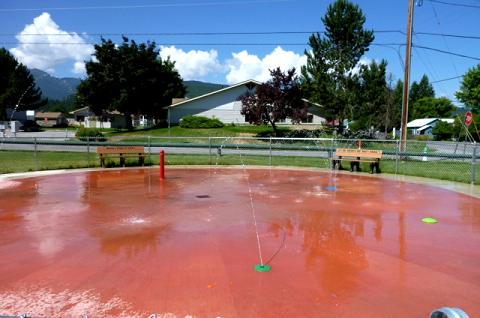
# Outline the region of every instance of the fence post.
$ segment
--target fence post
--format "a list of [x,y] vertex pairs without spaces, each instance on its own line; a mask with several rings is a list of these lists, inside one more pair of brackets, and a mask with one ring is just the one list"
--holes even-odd
[[151,136],[148,136],[148,164],[151,165]]
[[335,146],[335,141],[334,137],[332,137],[331,144],[329,151],[329,156],[330,162],[329,162],[333,168],[333,161],[332,161],[334,150],[335,152],[334,148]]
[[213,164],[212,163],[211,158],[211,145],[212,147],[211,142],[211,137],[208,137],[209,151],[209,165]]
[[270,137],[269,140],[269,165],[271,168],[272,164],[272,137]]
[[37,139],[38,138],[34,137],[34,155],[35,167],[35,171],[38,171],[39,170],[38,167],[37,149]]
[[398,174],[399,160],[399,153],[400,143],[397,139],[396,144],[396,148],[395,146],[396,151],[395,158],[395,174]]
[[89,169],[90,165],[90,137],[87,137],[87,166]]
[[473,146],[472,155],[471,175],[471,183],[474,184],[475,184],[476,180],[476,145],[474,142]]

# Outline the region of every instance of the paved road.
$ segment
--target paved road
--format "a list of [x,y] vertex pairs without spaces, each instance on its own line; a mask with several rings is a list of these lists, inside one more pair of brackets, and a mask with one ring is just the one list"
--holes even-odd
[[[75,137],[75,131],[69,130],[45,130],[47,131],[35,132],[16,132],[15,137],[20,138],[45,138],[43,139],[49,138],[58,139],[67,138],[71,138]],[[15,136],[7,129],[5,133],[5,137],[10,138]]]
[[439,142],[429,141],[431,142],[427,142],[427,147],[431,149],[435,149],[437,153],[447,154],[468,155],[472,155],[474,147],[473,144],[469,143],[459,142],[461,143],[451,142]]

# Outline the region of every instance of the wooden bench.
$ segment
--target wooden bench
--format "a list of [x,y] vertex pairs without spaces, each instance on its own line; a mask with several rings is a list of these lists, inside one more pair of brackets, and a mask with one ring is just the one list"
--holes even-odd
[[332,169],[338,168],[337,167],[342,170],[341,161],[346,160],[350,161],[350,171],[360,171],[360,162],[370,162],[370,173],[372,173],[375,168],[376,173],[380,173],[380,160],[384,154],[382,150],[352,149],[348,148],[337,148],[334,156],[332,159]]
[[144,162],[145,154],[143,146],[97,146],[97,152],[99,155],[100,163],[101,167],[105,167],[105,159],[114,158],[120,158],[120,164],[123,168],[125,165],[125,158],[138,158],[139,164],[143,166]]

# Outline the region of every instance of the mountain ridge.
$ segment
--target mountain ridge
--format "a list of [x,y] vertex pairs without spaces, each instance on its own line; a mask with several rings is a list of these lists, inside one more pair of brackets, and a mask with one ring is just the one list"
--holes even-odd
[[30,72],[34,78],[37,85],[42,91],[42,96],[49,99],[54,100],[63,100],[72,95],[76,93],[76,90],[81,81],[79,78],[70,77],[60,78],[53,76],[48,73],[38,69],[30,69]]
[[[42,96],[51,100],[57,100],[61,101],[67,99],[76,93],[76,90],[81,81],[81,78],[68,77],[60,78],[53,76],[46,72],[38,69],[32,68],[30,71],[35,80],[37,85],[42,91]],[[187,89],[186,98],[192,98],[197,97],[223,88],[228,87],[228,85],[205,82],[195,80],[183,81]]]

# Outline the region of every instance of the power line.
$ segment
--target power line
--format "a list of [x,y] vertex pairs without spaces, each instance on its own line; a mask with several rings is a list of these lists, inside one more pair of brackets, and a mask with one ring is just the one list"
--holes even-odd
[[[430,75],[432,79],[434,79],[438,78],[436,73],[435,68],[432,63],[430,59],[427,58],[426,61],[424,60],[420,51],[420,49],[413,47],[414,50],[420,61],[425,67],[425,68]],[[445,88],[441,83],[441,85],[440,89],[445,93],[446,92]],[[415,34],[413,35],[416,37],[417,37]]]
[[[259,31],[255,32],[160,32],[126,33],[89,33],[85,35],[92,36],[123,36],[121,35],[130,36],[201,36],[224,35],[274,35],[279,34],[283,35],[287,34],[308,34],[319,33],[323,34],[326,31]],[[67,36],[72,35],[69,33],[22,33],[21,36]],[[404,34],[404,32],[400,30],[377,30],[373,32],[380,33],[397,33]],[[0,33],[0,36],[14,36],[19,35],[18,33]]]
[[275,2],[288,2],[292,0],[237,0],[235,1],[219,1],[201,2],[179,3],[171,3],[143,5],[130,5],[108,6],[94,6],[72,7],[57,7],[35,8],[1,8],[0,12],[9,12],[32,11],[51,11],[82,10],[86,10],[119,9],[129,9],[150,8],[173,7],[189,7],[208,6],[225,5],[248,4],[277,3]]
[[458,38],[473,39],[480,40],[480,36],[467,35],[453,34],[438,33],[428,32],[415,32],[416,35],[423,35],[440,36]]
[[[278,35],[301,34],[305,34],[309,35],[315,33],[323,34],[326,31],[257,31],[255,32],[155,32],[127,33],[129,32],[121,33],[111,33],[107,32],[101,33],[89,33],[85,36],[205,36],[228,35]],[[480,36],[459,34],[452,34],[429,32],[416,31],[415,34],[417,35],[440,36],[458,38],[480,40]],[[71,33],[0,33],[0,36],[15,36],[19,35],[24,36],[71,36],[73,32]],[[405,32],[401,30],[374,30],[375,33],[397,33],[405,36]],[[80,36],[84,34],[77,33],[75,34]]]
[[[171,46],[230,46],[273,46],[277,45],[292,46],[305,46],[309,43],[196,43],[184,42],[186,43],[178,42],[173,43],[166,42],[158,43],[160,42],[155,42],[157,45],[162,46],[170,45]],[[88,42],[24,42],[20,43],[16,42],[0,42],[3,45],[15,45],[19,44],[26,45],[95,45],[100,43]]]
[[430,82],[431,84],[443,82],[452,80],[460,78],[461,78],[465,75],[459,75],[461,76],[457,76],[444,79],[434,81]]
[[[294,46],[308,46],[308,43],[284,43],[280,42],[262,43],[259,42],[255,43],[252,42],[248,43],[227,43],[229,42],[221,43],[215,43],[213,42],[209,43],[175,42],[154,42],[159,46],[164,46],[168,45],[175,46],[232,46]],[[20,42],[0,42],[0,44],[5,45],[19,45],[17,44],[26,45],[95,45],[101,43],[87,42]],[[401,43],[372,43],[371,45],[375,46],[396,45],[405,45]]]
[[445,5],[455,6],[460,7],[466,7],[471,8],[480,9],[480,6],[478,5],[472,5],[460,3],[456,3],[444,1],[438,0],[426,0],[428,1]]
[[[281,35],[290,34],[305,34],[320,33],[324,33],[324,31],[265,31],[261,32],[153,32],[131,33],[89,33],[85,35],[92,36],[156,36],[201,36],[224,35],[268,35],[283,34]],[[71,33],[20,33],[21,36],[63,36],[69,36]],[[0,33],[0,36],[12,36],[19,35],[18,33]]]
[[[446,38],[443,34],[442,26],[436,10],[434,5],[431,1],[430,4],[432,9],[439,28],[442,34],[442,38],[446,49],[449,51],[451,51],[446,39]],[[453,59],[452,55],[449,56],[449,57],[456,75],[458,76],[459,73],[456,67],[456,65]]]
[[456,56],[474,60],[480,61],[480,57],[475,57],[462,54],[448,51],[442,50],[435,48],[423,46],[416,45],[412,45],[415,47],[427,50],[429,50],[441,53],[448,54]]
[[[279,42],[275,43],[259,43],[261,42],[253,43],[227,43],[229,42],[221,43],[209,43],[169,42],[154,42],[160,46],[229,46],[308,46],[308,43],[283,43]],[[20,44],[25,45],[95,45],[99,43],[87,42],[21,42],[23,43],[15,42],[0,42],[0,44],[5,45],[16,45]],[[443,50],[435,48],[417,45],[413,45],[413,47],[437,52],[456,56],[474,60],[480,61],[480,57],[470,56],[458,53]],[[371,46],[386,46],[390,45],[401,46],[406,45],[403,43],[372,43]]]

